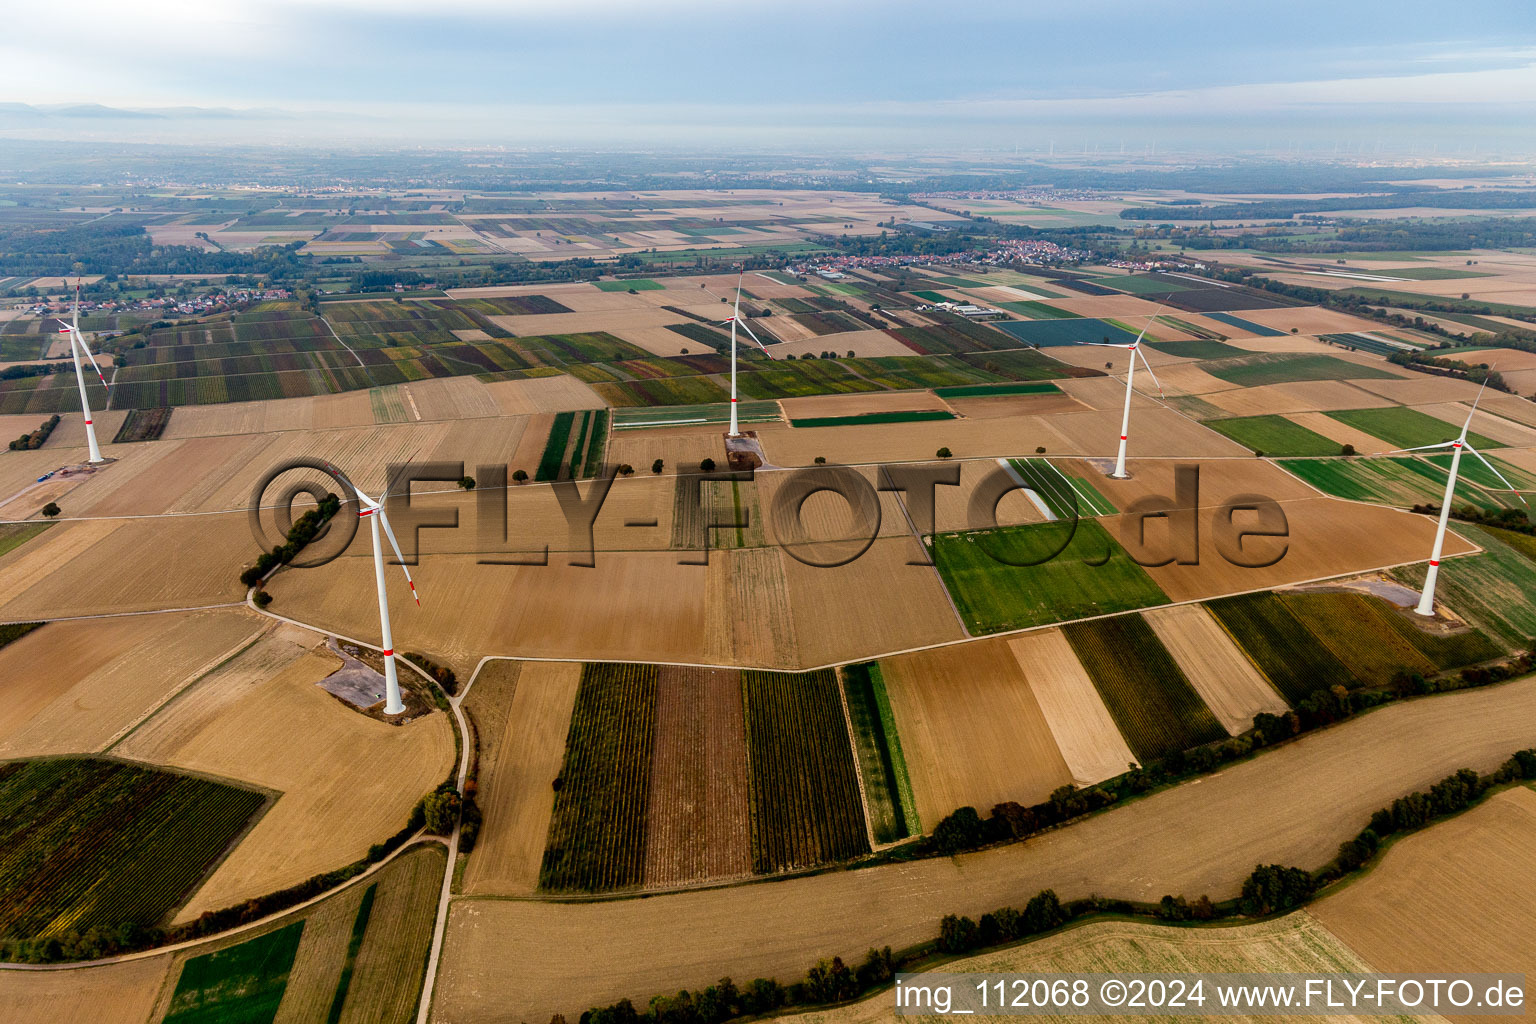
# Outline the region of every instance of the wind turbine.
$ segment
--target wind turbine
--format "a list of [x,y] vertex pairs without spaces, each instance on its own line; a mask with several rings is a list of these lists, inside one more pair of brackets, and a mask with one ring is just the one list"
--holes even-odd
[[1134,371],[1137,358],[1141,359],[1157,387],[1162,398],[1163,390],[1144,354],[1139,346],[1156,315],[1155,311],[1133,344],[1124,344],[1101,342],[1078,342],[1079,345],[1125,349],[1130,350],[1130,359],[1127,373],[1126,388],[1122,424],[1115,470],[1110,476],[1115,479],[1127,479],[1126,462],[1129,424],[1133,387]]
[[1446,487],[1441,505],[1436,534],[1423,590],[1415,610],[1418,615],[1429,617],[1434,616],[1434,596],[1451,506],[1458,477],[1460,463],[1463,451],[1470,451],[1510,490],[1526,505],[1525,499],[1511,483],[1479,452],[1472,446],[1467,437],[1471,421],[1487,385],[1486,380],[1481,388],[1459,436],[1453,440],[1436,444],[1398,450],[1399,453],[1449,448],[1453,453]]
[[94,430],[80,355],[82,350],[90,361],[104,387],[109,391],[109,386],[88,347],[79,328],[79,313],[80,283],[77,279],[71,322],[66,323],[59,317],[64,326],[59,329],[59,333],[67,333],[70,338],[70,344],[84,418],[89,452],[88,461],[93,464],[105,461],[100,451]]
[[737,411],[737,327],[738,323],[771,359],[772,355],[752,331],[740,314],[740,301],[744,271],[738,278],[738,285],[733,315],[721,324],[731,325],[731,371],[730,424],[728,436],[735,437],[740,436]]
[[387,500],[388,492],[384,492],[379,501],[375,501],[352,485],[360,503],[359,518],[370,518],[376,583],[382,635],[382,646],[385,666],[386,696],[385,714],[398,715],[404,710],[396,668],[386,591],[384,561],[380,535],[381,526],[402,568],[416,604],[421,605],[416,589],[384,510],[383,502]]

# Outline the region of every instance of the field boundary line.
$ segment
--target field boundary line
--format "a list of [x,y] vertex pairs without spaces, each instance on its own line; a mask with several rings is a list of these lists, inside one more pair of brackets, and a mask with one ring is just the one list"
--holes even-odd
[[246,606],[246,602],[232,602],[211,605],[123,612],[102,613],[68,616],[58,616],[0,620],[0,625],[10,625],[37,622],[45,623],[139,616],[184,613]]

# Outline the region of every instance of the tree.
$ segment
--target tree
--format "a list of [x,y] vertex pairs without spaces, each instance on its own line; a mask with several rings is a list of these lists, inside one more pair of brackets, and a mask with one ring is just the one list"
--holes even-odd
[[705,473],[711,473],[716,469],[716,464],[712,458],[706,457],[700,461],[700,470]]
[[635,472],[632,465],[625,463],[619,466],[618,469],[619,474],[627,477]]
[[817,465],[825,465],[827,461],[825,456],[816,456],[814,459],[814,463]]
[[524,470],[518,469],[512,473],[512,478],[516,483],[521,484],[527,481],[528,475]]
[[476,485],[475,479],[470,476],[465,476],[458,481],[458,486],[462,489],[469,491],[474,489]]
[[60,515],[61,511],[60,507],[54,502],[49,501],[41,511],[45,517],[52,518]]
[[1037,446],[1036,453],[1041,455],[1045,454],[1047,450],[1045,446]]
[[272,595],[263,590],[258,590],[254,596],[254,602],[258,608],[265,608],[272,602]]
[[651,468],[653,474],[661,474],[664,468],[664,459],[658,458],[653,461]]
[[1356,456],[1356,448],[1351,444],[1343,444],[1340,453],[1343,456]]
[[936,455],[938,458],[945,459],[951,458],[953,453],[951,451],[948,447],[942,447],[937,450]]
[[1302,869],[1277,865],[1257,866],[1242,886],[1241,909],[1246,916],[1264,916],[1279,911],[1291,909],[1303,903],[1314,891],[1314,883],[1310,874]]
[[459,794],[451,788],[435,790],[423,798],[422,802],[426,831],[438,835],[450,835],[456,821],[460,804]]

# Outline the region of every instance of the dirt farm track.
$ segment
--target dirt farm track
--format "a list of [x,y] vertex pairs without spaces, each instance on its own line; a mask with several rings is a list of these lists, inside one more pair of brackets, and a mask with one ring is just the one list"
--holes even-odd
[[1536,679],[1392,705],[1238,764],[1021,844],[956,857],[650,898],[577,903],[465,898],[453,903],[432,1018],[444,1022],[540,1020],[628,997],[641,1006],[654,993],[702,987],[727,974],[741,983],[758,976],[796,977],[822,955],[856,959],[870,946],[904,946],[932,937],[945,913],[978,915],[1003,905],[1017,905],[1047,886],[1067,900],[1094,893],[1154,901],[1167,893],[1229,897],[1257,862],[1317,867],[1380,806],[1463,767],[1489,771],[1515,750],[1536,743]]

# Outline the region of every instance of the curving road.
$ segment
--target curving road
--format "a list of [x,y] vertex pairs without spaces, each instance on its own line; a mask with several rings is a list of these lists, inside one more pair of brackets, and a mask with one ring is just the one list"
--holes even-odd
[[557,1011],[571,1020],[588,1007],[628,996],[640,1007],[655,993],[703,987],[728,974],[741,983],[759,975],[795,979],[819,956],[860,957],[869,946],[905,946],[933,937],[944,913],[980,914],[1004,905],[1019,905],[1041,888],[1052,887],[1065,899],[1095,894],[1154,900],[1168,892],[1228,898],[1260,861],[1315,867],[1332,858],[1338,843],[1364,826],[1372,810],[1463,767],[1490,770],[1518,749],[1536,746],[1536,676],[1499,686],[1395,704],[1273,750],[1237,765],[1022,843],[963,856],[646,898],[577,903],[460,897],[452,903],[432,1018],[447,1022],[546,1020]]

